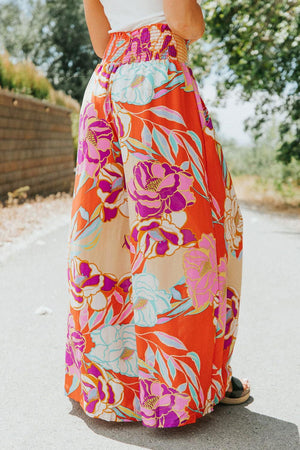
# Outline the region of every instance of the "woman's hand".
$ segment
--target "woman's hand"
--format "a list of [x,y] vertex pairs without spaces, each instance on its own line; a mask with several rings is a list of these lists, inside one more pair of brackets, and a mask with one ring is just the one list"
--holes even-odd
[[163,0],[164,11],[168,24],[173,32],[188,40],[195,41],[200,38],[201,38],[205,30],[205,24],[201,7],[197,2],[197,0]]
[[95,53],[101,58],[102,58],[110,37],[108,33],[111,27],[107,18],[105,15],[103,7],[99,0],[83,0],[84,5],[85,15],[87,25],[89,32],[90,37]]

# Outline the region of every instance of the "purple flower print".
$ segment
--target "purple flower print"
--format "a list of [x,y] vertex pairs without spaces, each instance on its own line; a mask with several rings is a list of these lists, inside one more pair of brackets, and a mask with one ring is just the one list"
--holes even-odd
[[187,172],[176,166],[172,166],[167,163],[163,163],[147,161],[137,163],[133,170],[133,177],[128,184],[128,191],[130,196],[135,202],[135,207],[136,211],[142,218],[155,217],[160,217],[164,213],[170,213],[184,210],[188,206],[192,205],[196,200],[192,192],[190,192],[190,188],[193,182],[193,177]]
[[122,164],[117,163],[113,164],[108,163],[105,168],[101,172],[101,178],[98,184],[97,194],[101,201],[103,206],[100,213],[101,219],[105,222],[110,221],[116,217],[118,212],[127,217],[128,215],[127,193],[125,183],[124,170]]
[[87,414],[92,417],[100,417],[105,420],[110,421],[116,421],[117,419],[116,413],[114,412],[114,408],[121,404],[124,396],[124,390],[123,386],[119,380],[111,376],[103,369],[91,363],[87,370],[87,374],[82,376],[82,389],[85,409]]
[[117,280],[112,275],[108,275],[101,273],[96,265],[83,260],[75,256],[71,261],[68,268],[68,281],[69,289],[72,294],[71,299],[71,304],[74,309],[78,310],[84,308],[88,302],[92,309],[99,311],[105,309],[107,303],[107,299],[117,283]]
[[79,126],[79,138],[77,160],[77,173],[84,171],[91,177],[95,177],[99,174],[99,170],[105,165],[110,154],[111,150],[113,135],[112,130],[107,121],[103,119],[99,119],[93,103],[88,103],[81,116]]
[[177,427],[185,423],[189,418],[189,414],[186,408],[190,401],[190,396],[180,392],[162,383],[148,379],[141,379],[140,384],[141,413],[144,425],[150,427],[165,427]]
[[80,375],[80,370],[82,362],[82,356],[84,352],[86,343],[84,337],[80,331],[75,329],[75,326],[73,317],[70,313],[68,320],[68,327],[66,348],[66,352],[65,359],[67,367],[68,373],[71,375],[76,375],[79,379]]
[[239,304],[240,301],[238,293],[234,288],[228,286],[227,291],[227,307],[226,324],[224,342],[224,350],[231,346],[230,353],[233,351],[233,347],[236,337],[238,326]]

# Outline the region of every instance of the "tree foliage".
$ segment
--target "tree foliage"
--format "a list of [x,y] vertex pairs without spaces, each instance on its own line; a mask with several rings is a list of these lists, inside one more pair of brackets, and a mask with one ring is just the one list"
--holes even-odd
[[[192,46],[191,62],[199,82],[214,70],[218,76],[217,91],[219,100],[223,98],[235,87],[239,85],[242,99],[256,101],[256,115],[247,122],[246,127],[254,129],[258,139],[263,132],[263,123],[269,121],[276,111],[280,113],[281,120],[280,127],[281,140],[277,154],[277,159],[287,163],[294,157],[300,161],[299,136],[300,107],[299,88],[299,80],[300,6],[298,0],[203,0],[202,4],[206,23],[206,31],[202,39]],[[98,59],[93,50],[85,21],[82,0],[0,0],[0,42],[17,60],[30,59],[37,65],[43,68],[55,88],[61,89],[81,102],[85,87]]]
[[256,131],[255,135],[258,139],[262,132],[262,124],[270,119],[274,112],[279,112],[281,117],[281,123],[279,128],[281,139],[277,154],[277,159],[287,163],[294,157],[300,160],[299,136],[300,104],[299,91],[299,78],[300,6],[298,0],[221,0],[215,1],[205,0],[202,5],[204,10],[206,25],[206,31],[202,39],[193,45],[191,61],[198,79],[206,76],[214,66],[218,75],[217,92],[219,99],[223,98],[231,89],[237,86],[241,87],[241,97],[245,100],[256,99],[256,117],[248,122],[246,128],[253,127]]
[[6,1],[0,0],[0,46],[14,56],[15,60],[20,61],[25,59],[33,61],[41,57],[42,48],[41,47],[41,39],[45,25],[47,20],[46,15],[46,9],[42,0],[27,0],[26,5],[26,9],[18,0]]
[[0,43],[16,60],[31,59],[35,65],[43,68],[46,75],[56,89],[63,90],[77,100],[81,101],[88,80],[99,59],[94,52],[90,40],[85,20],[82,0],[66,0],[62,2],[57,0],[28,0],[24,2],[0,0]]
[[46,0],[46,4],[48,17],[48,28],[44,35],[43,40],[45,49],[44,58],[50,61],[47,73],[48,77],[52,82],[55,87],[61,89],[81,102],[86,85],[91,74],[99,59],[94,52],[91,44],[85,19],[82,0],[66,0],[62,1],[54,0]]

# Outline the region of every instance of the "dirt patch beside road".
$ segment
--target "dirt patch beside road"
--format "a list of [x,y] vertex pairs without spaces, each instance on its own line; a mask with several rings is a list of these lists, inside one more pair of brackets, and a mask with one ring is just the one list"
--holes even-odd
[[59,192],[56,194],[52,194],[46,197],[38,195],[31,199],[27,198],[23,204],[12,204],[6,207],[0,202],[0,249],[6,244],[13,243],[17,238],[30,236],[34,231],[41,230],[48,227],[52,222],[61,220],[62,216],[71,217],[72,196],[64,192]]

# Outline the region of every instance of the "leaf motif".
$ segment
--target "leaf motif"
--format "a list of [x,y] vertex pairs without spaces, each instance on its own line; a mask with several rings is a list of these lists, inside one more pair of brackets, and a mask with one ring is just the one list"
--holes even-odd
[[190,378],[195,387],[197,387],[198,389],[199,385],[198,382],[196,378],[195,373],[191,368],[191,367],[187,365],[187,364],[182,361],[180,361],[180,363],[184,369],[186,373]]
[[171,155],[170,151],[170,147],[169,144],[164,135],[155,128],[153,130],[153,136],[154,140],[157,145],[159,149],[161,154],[170,162],[173,164],[174,164],[174,159]]
[[167,361],[168,367],[172,378],[173,380],[176,375],[176,369],[173,363],[173,361],[171,357],[169,357]]
[[132,148],[137,148],[145,151],[148,152],[152,153],[153,152],[152,148],[146,145],[142,142],[139,140],[129,137],[126,142],[128,142],[134,147]]
[[177,122],[178,123],[185,125],[185,123],[180,113],[165,106],[158,106],[149,109],[151,112],[160,117],[165,118],[168,120]]
[[103,205],[101,204],[103,203],[99,203],[99,206],[98,204],[91,216],[91,219],[90,220],[92,221],[97,217],[100,215],[101,209]]
[[192,137],[192,138],[196,144],[198,148],[201,152],[202,155],[203,153],[202,148],[202,144],[201,140],[198,135],[194,132],[190,130],[187,133],[188,135]]
[[141,136],[142,138],[142,142],[149,147],[151,147],[152,143],[152,136],[150,131],[146,124],[144,124]]
[[142,360],[140,359],[138,359],[138,366],[141,367],[145,368],[146,369],[151,373],[154,373],[152,372],[159,374],[159,373],[156,369],[152,367],[148,364]]
[[175,155],[176,157],[178,153],[178,144],[172,133],[173,132],[170,132],[169,137],[169,141],[172,148],[173,152]]
[[[190,155],[197,167],[200,166],[202,169],[203,172],[202,163],[202,162],[199,155],[198,155],[194,149],[190,144],[185,138],[182,138],[183,141],[185,145],[187,151],[189,155]],[[200,149],[202,152],[202,147]]]
[[187,355],[188,357],[189,355],[194,362],[199,372],[200,370],[200,360],[198,354],[194,352],[191,352],[187,353]]
[[189,389],[193,399],[194,400],[197,407],[199,407],[199,399],[197,395],[196,391],[191,383],[189,383]]
[[161,354],[157,348],[156,353],[156,359],[159,365],[160,371],[162,375],[168,386],[171,386],[172,384],[171,380],[170,380],[167,367],[165,363]]
[[177,338],[166,333],[159,331],[152,333],[155,334],[162,343],[170,347],[173,347],[178,349],[187,350],[186,346]]
[[111,320],[113,316],[113,312],[114,312],[112,307],[110,307],[108,311],[108,313],[106,317],[105,316],[105,321],[103,322],[107,325],[110,324]]
[[205,186],[203,182],[202,176],[198,169],[198,167],[196,167],[194,163],[191,163],[192,170],[197,180],[201,187],[203,192],[207,195],[207,191]]
[[88,222],[89,222],[89,215],[88,211],[87,211],[81,206],[79,209],[79,211],[81,215],[82,218]]
[[86,228],[82,234],[81,234],[79,239],[83,239],[90,235],[99,227],[100,227],[101,223],[102,223],[100,218],[96,218],[90,225],[86,227]]
[[185,161],[181,164],[180,168],[181,166],[181,169],[186,170],[189,168],[190,163],[189,161]]
[[187,387],[187,383],[185,383],[181,384],[181,385],[177,387],[177,389],[179,392],[183,392],[185,391]]
[[140,420],[140,416],[133,411],[128,408],[124,407],[126,406],[119,405],[116,409],[118,410],[118,409],[125,414],[130,417],[136,418],[136,419]]
[[145,358],[147,362],[149,365],[154,367],[155,359],[155,355],[150,345],[148,345],[145,354]]

